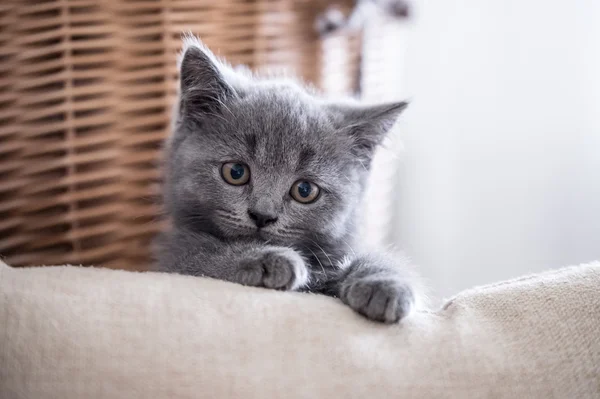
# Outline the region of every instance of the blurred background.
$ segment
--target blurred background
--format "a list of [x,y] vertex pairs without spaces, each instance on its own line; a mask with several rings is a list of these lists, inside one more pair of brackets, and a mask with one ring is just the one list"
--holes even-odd
[[176,58],[182,32],[190,31],[200,36],[217,54],[255,69],[287,69],[328,93],[354,95],[373,102],[409,99],[413,102],[376,159],[362,223],[365,239],[373,244],[397,247],[410,255],[430,284],[434,297],[440,298],[470,286],[600,258],[600,3],[595,0],[412,0],[218,0],[4,0],[0,6],[0,256],[11,265],[83,264],[135,270],[147,269],[150,240],[163,227],[157,187],[160,180],[160,145],[169,131],[169,119],[177,85]]

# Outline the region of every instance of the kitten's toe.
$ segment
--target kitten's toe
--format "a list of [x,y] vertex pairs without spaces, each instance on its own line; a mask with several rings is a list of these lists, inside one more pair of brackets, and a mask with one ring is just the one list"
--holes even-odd
[[285,248],[277,248],[277,249],[266,251],[258,256],[257,258],[249,259],[241,264],[236,276],[236,281],[244,285],[265,287],[274,289],[295,290],[306,284],[308,280],[308,270],[303,259],[298,253],[291,249]]
[[392,279],[365,278],[356,280],[348,284],[343,290],[340,298],[354,310],[366,317],[372,320],[387,323],[395,323],[407,316],[412,310],[414,303],[414,293],[411,287],[405,283]]
[[261,286],[264,272],[264,270],[261,259],[249,259],[241,264],[237,272],[235,281],[243,285],[252,286]]
[[263,263],[265,270],[263,277],[263,285],[268,288],[294,290],[306,284],[308,277],[308,271],[304,261],[298,253],[291,249],[283,248],[282,249],[270,252],[265,255],[263,259]]

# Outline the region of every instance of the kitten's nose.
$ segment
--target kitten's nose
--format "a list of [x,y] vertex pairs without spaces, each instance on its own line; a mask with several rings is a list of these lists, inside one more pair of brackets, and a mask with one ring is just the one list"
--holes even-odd
[[248,210],[249,217],[253,220],[258,228],[261,228],[273,223],[275,223],[278,219],[275,215],[258,212],[256,211]]

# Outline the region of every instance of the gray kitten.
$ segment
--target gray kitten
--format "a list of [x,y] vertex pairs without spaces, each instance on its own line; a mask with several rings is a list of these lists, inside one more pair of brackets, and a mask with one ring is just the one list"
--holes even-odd
[[161,271],[216,278],[247,285],[276,289],[309,291],[336,297],[367,318],[383,322],[396,322],[410,313],[415,301],[415,294],[409,272],[400,268],[395,260],[380,254],[363,252],[356,238],[356,219],[374,151],[407,104],[403,102],[366,107],[353,102],[334,102],[317,96],[290,80],[258,79],[230,67],[219,60],[195,38],[187,37],[180,63],[181,84],[179,102],[174,115],[174,133],[168,142],[164,196],[167,212],[172,220],[172,228],[158,239],[157,255]]

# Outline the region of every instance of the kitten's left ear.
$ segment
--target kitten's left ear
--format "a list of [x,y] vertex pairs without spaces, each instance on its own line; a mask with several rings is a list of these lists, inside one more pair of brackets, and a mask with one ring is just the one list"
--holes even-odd
[[367,106],[363,105],[353,105],[335,108],[341,111],[342,117],[338,123],[341,130],[351,138],[352,142],[352,150],[356,156],[365,160],[370,161],[374,153],[377,146],[382,142],[397,120],[398,116],[408,107],[408,102],[397,102],[385,104]]
[[183,37],[184,46],[179,60],[180,78],[180,94],[183,107],[180,111],[185,112],[187,108],[196,115],[201,115],[205,113],[218,113],[226,102],[233,97],[241,95],[246,83],[245,78],[242,73],[235,71],[230,65],[219,59],[196,37],[189,34]]

